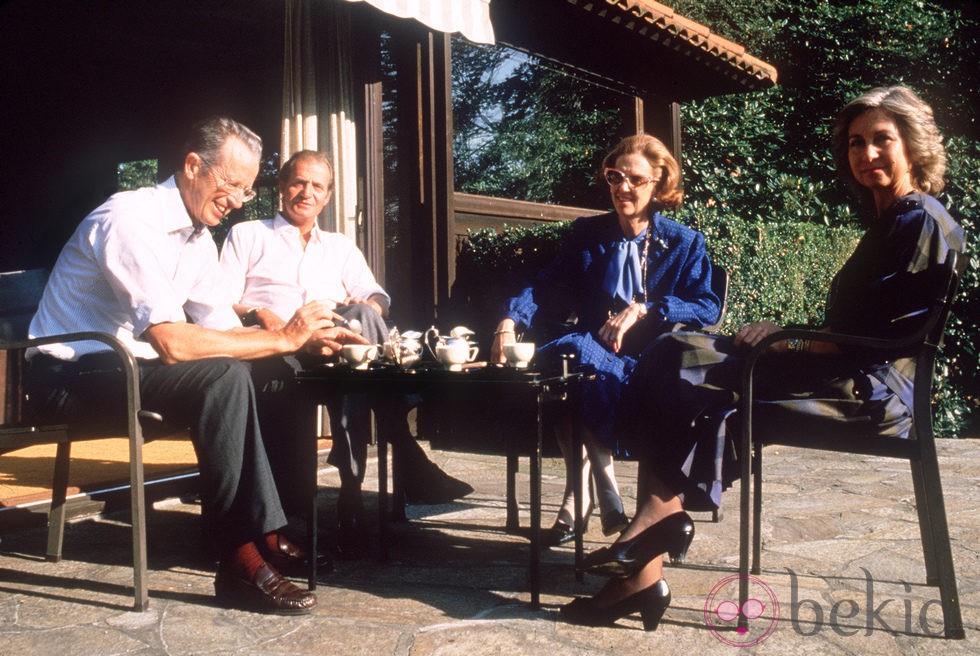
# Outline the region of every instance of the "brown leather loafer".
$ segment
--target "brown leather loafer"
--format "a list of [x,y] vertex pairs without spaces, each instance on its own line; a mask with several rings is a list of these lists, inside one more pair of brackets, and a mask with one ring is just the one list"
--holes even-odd
[[300,588],[282,576],[273,567],[263,563],[251,581],[223,566],[219,566],[214,585],[216,597],[220,602],[231,607],[263,613],[290,615],[309,614],[317,603],[316,594]]

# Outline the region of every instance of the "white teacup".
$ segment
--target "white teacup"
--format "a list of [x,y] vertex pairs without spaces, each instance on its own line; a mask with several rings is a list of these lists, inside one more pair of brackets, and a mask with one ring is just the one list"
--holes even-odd
[[372,360],[376,358],[378,354],[378,347],[375,345],[353,344],[347,344],[342,347],[342,357],[356,369],[366,369]]
[[438,361],[450,370],[455,371],[461,370],[464,363],[471,362],[475,359],[478,353],[478,346],[471,346],[462,340],[451,340],[447,343],[443,344],[438,344],[435,349],[435,355]]
[[535,352],[535,344],[531,342],[518,342],[512,343],[504,344],[502,348],[505,357],[508,363],[512,363],[516,368],[526,368],[533,357]]

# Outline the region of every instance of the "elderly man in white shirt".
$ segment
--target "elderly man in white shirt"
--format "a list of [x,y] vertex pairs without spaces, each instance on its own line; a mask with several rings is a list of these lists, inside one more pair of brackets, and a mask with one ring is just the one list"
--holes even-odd
[[[207,230],[255,195],[250,186],[259,170],[261,139],[247,127],[227,118],[212,118],[193,127],[180,171],[158,186],[116,194],[83,220],[58,257],[29,332],[33,337],[80,331],[104,331],[120,337],[139,358],[142,407],[162,414],[169,426],[189,427],[199,461],[203,514],[221,559],[215,581],[216,596],[227,605],[280,614],[308,614],[316,604],[315,595],[292,584],[278,572],[294,566],[306,556],[280,533],[286,524],[259,424],[250,361],[288,354],[307,347],[326,353],[340,348],[340,342],[365,342],[361,337],[333,325],[328,307],[318,300],[302,304],[274,331],[245,330],[219,288],[220,275],[215,244]],[[32,410],[49,420],[105,422],[105,398],[118,398],[122,374],[114,355],[98,342],[54,346],[30,354],[29,384]]]
[[[384,319],[390,306],[390,297],[376,281],[356,243],[343,234],[324,231],[317,226],[317,217],[331,199],[333,170],[325,154],[307,150],[294,154],[283,166],[279,175],[283,211],[269,219],[239,223],[232,228],[222,249],[221,262],[228,291],[244,323],[259,325],[272,331],[281,328],[284,318],[308,301],[321,301],[347,320],[359,320],[363,336],[370,342],[380,344],[388,337]],[[329,459],[341,473],[341,488],[338,503],[338,547],[342,555],[356,557],[366,553],[361,490],[370,432],[369,411],[363,396],[348,395],[329,404],[333,445]],[[399,397],[375,409],[379,425],[403,466],[406,496],[410,502],[443,503],[470,493],[472,486],[450,477],[430,461],[409,431],[406,416],[409,402]],[[294,413],[279,414],[293,418]]]

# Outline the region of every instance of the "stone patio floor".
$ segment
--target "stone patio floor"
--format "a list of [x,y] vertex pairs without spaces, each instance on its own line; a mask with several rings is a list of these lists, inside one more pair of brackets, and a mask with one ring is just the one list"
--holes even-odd
[[[937,590],[926,585],[908,465],[900,461],[768,447],[765,458],[763,572],[753,583],[766,608],[744,637],[709,612],[728,599],[726,581],[738,573],[738,485],[728,492],[721,522],[712,524],[708,515],[697,515],[697,534],[686,565],[666,569],[674,600],[657,632],[644,633],[638,615],[622,620],[615,628],[584,628],[563,623],[556,609],[574,596],[592,594],[603,581],[590,575],[575,581],[571,546],[542,551],[542,609],[531,610],[527,585],[527,539],[503,532],[505,460],[499,457],[440,451],[429,452],[436,462],[477,489],[467,499],[441,506],[408,506],[409,522],[394,524],[389,560],[379,563],[376,550],[357,560],[337,560],[318,588],[318,608],[309,616],[281,618],[219,608],[212,601],[213,562],[201,554],[199,507],[193,499],[157,501],[149,514],[150,610],[131,612],[128,524],[124,513],[76,520],[66,530],[65,560],[56,564],[43,561],[44,529],[21,529],[0,534],[0,654],[41,656],[230,654],[325,655],[483,655],[732,654],[742,647],[755,654],[980,654],[980,459],[976,440],[940,440],[940,457],[966,640],[944,640]],[[544,460],[544,525],[550,525],[560,499],[564,472],[559,459]],[[320,471],[320,525],[331,526],[338,477],[331,467]],[[617,468],[628,513],[634,508],[636,464],[620,463]],[[587,551],[606,543],[595,521],[586,539]],[[526,501],[526,460],[518,480],[521,499]],[[376,490],[376,469],[371,469],[364,490]]]

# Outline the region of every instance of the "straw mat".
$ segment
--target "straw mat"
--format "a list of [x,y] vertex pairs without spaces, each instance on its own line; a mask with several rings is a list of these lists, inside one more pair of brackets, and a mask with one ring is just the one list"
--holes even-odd
[[[0,508],[50,500],[56,445],[39,445],[5,453],[0,458]],[[68,495],[92,491],[129,482],[128,440],[123,437],[77,442],[71,445],[71,456]],[[177,434],[171,437],[154,440],[144,445],[144,467],[146,480],[196,471],[196,457],[190,440],[185,435]]]

